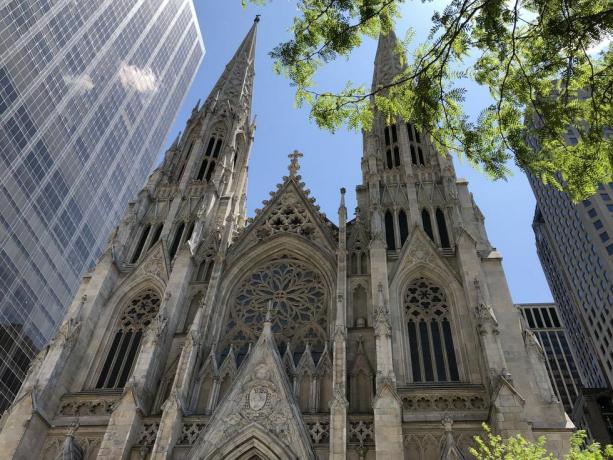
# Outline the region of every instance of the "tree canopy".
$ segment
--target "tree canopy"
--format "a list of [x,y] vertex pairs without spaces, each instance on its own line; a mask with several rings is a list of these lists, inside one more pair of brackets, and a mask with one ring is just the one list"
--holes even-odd
[[[554,460],[558,458],[546,449],[546,439],[543,435],[534,442],[527,441],[520,434],[506,439],[492,433],[490,428],[484,424],[483,428],[485,436],[474,436],[475,446],[469,449],[471,456],[478,460]],[[603,448],[597,443],[592,443],[584,447],[586,436],[585,431],[576,431],[571,438],[569,450],[563,458],[565,460],[604,460],[613,458],[613,446],[608,445]]]
[[[432,15],[432,27],[426,41],[415,46],[411,32],[398,42],[396,51],[404,64],[403,71],[390,83],[373,88],[348,82],[342,91],[334,92],[315,86],[315,75],[324,65],[340,57],[345,58],[368,37],[375,38],[392,30],[405,0],[297,0],[297,14],[291,27],[292,37],[271,50],[276,71],[288,77],[296,89],[297,105],[309,104],[312,118],[320,127],[333,131],[344,125],[357,129],[371,127],[375,108],[390,120],[400,116],[427,132],[438,150],[463,156],[494,179],[505,179],[509,173],[509,161],[514,161],[521,169],[567,193],[574,200],[584,199],[596,192],[597,185],[613,180],[613,91],[613,51],[609,45],[597,54],[592,50],[608,40],[613,29],[613,11],[609,0],[450,0],[443,10]],[[484,105],[477,117],[470,117],[464,109],[467,79],[488,87],[493,100]],[[275,0],[241,0],[245,3],[264,4]],[[569,144],[565,138],[568,132],[572,140]],[[409,48],[416,49],[406,58]]]

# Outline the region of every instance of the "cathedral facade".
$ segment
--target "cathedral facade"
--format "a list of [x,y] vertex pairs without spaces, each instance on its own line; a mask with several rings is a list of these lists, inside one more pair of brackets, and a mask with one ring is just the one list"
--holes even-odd
[[[405,120],[388,123],[377,115],[372,130],[364,133],[362,164],[363,180],[356,190],[358,210],[349,221],[341,189],[337,225],[323,215],[299,176],[299,152],[290,153],[288,173],[253,218],[246,219],[247,166],[255,129],[251,116],[257,20],[203,105],[195,107],[185,128],[129,208],[93,271],[85,277],[54,341],[35,358],[17,399],[1,420],[0,457],[22,459],[262,459],[403,459],[428,460],[468,458],[468,449],[485,422],[503,436],[519,433],[530,439],[546,434],[550,448],[559,453],[565,451],[572,428],[549,382],[542,349],[513,306],[499,255],[487,239],[483,218],[465,182],[456,178],[451,158],[435,152],[427,136]],[[381,85],[401,69],[393,33],[380,39],[376,55],[373,86]]]

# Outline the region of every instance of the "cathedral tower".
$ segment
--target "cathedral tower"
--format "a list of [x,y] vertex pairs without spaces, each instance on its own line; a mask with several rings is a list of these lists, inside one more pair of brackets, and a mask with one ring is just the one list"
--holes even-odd
[[[464,181],[456,180],[451,159],[434,151],[428,137],[403,120],[385,120],[377,113],[372,131],[364,133],[363,183],[357,187],[358,213],[349,221],[341,189],[337,226],[320,212],[299,174],[301,152],[290,153],[288,172],[253,218],[245,219],[245,195],[249,152],[255,127],[250,119],[257,20],[202,107],[196,106],[185,128],[126,214],[93,272],[86,276],[54,342],[35,359],[18,399],[1,422],[0,453],[6,458],[169,459],[462,459],[484,421],[503,435],[521,433],[529,439],[544,433],[557,453],[568,447],[569,425],[548,379],[542,350],[512,304],[499,255],[487,240],[482,217]],[[386,84],[403,66],[394,52],[394,34],[379,39],[373,86]]]

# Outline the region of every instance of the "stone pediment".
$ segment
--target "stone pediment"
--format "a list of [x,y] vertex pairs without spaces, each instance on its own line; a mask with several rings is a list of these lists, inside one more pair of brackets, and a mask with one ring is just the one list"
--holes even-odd
[[462,281],[457,271],[443,258],[438,249],[422,228],[416,225],[411,230],[409,239],[404,245],[396,263],[390,271],[389,277],[390,281],[394,280],[403,270],[419,264],[439,268],[453,276],[462,285]]
[[313,198],[309,197],[309,192],[300,181],[300,176],[286,176],[283,183],[278,185],[277,191],[271,193],[271,199],[264,201],[265,208],[256,211],[256,216],[239,234],[236,240],[230,248],[231,253],[238,253],[242,250],[259,242],[264,241],[283,234],[292,235],[308,240],[318,246],[334,252],[336,247],[336,226],[321,213]]
[[147,254],[137,266],[132,276],[151,275],[167,283],[169,277],[168,258],[166,252],[164,243],[160,240],[148,250]]
[[266,446],[276,458],[316,459],[310,442],[310,438],[286,376],[283,364],[272,335],[270,322],[266,320],[261,336],[241,367],[231,388],[214,413],[205,430],[201,433],[188,458],[195,460],[230,459],[241,458],[243,446],[248,443],[253,446]]

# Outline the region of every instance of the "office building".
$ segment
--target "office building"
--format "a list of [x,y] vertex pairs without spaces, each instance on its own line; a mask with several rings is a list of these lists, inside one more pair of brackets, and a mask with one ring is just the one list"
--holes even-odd
[[84,272],[94,265],[129,201],[142,186],[153,166],[179,107],[203,57],[204,47],[192,0],[23,0],[0,2],[0,325],[3,335],[0,344],[0,413],[12,401],[25,375],[29,362],[46,344],[57,328]]

